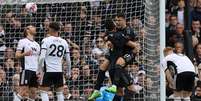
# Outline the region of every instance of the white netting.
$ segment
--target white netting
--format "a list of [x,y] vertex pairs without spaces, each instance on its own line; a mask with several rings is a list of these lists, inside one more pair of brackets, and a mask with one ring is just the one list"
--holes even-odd
[[[23,38],[23,28],[30,24],[37,26],[37,35],[36,40],[39,44],[46,34],[48,23],[54,21],[60,22],[62,27],[61,36],[66,39],[67,39],[71,46],[72,68],[73,66],[72,73],[73,77],[66,79],[66,84],[64,89],[65,93],[64,93],[66,100],[70,92],[71,96],[71,99],[84,99],[93,89],[98,72],[98,65],[101,63],[102,57],[98,55],[103,52],[104,48],[102,36],[105,32],[104,23],[107,17],[114,17],[119,12],[124,13],[126,17],[128,26],[131,26],[138,35],[138,40],[140,43],[142,48],[141,52],[137,58],[138,64],[129,66],[129,69],[134,76],[136,82],[145,87],[142,91],[134,96],[128,96],[134,101],[159,101],[159,65],[158,67],[159,59],[159,45],[158,43],[159,39],[158,28],[159,20],[159,1],[155,0],[81,0],[12,0],[0,0],[0,48],[0,59],[1,63],[0,74],[6,74],[6,79],[0,76],[0,84],[1,82],[0,92],[1,100],[5,101],[12,99],[13,94],[20,70],[20,64],[14,57],[16,45],[19,39]],[[27,1],[31,2],[32,1],[36,2],[38,8],[36,13],[30,13],[25,10],[24,5]],[[54,94],[50,90],[49,94],[51,99],[54,99]],[[141,70],[139,73],[139,68],[146,72],[144,75]],[[104,82],[108,85],[108,79]]]

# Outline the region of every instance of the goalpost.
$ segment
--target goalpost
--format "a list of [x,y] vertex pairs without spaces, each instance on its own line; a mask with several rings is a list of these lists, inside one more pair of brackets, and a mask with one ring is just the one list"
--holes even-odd
[[[39,44],[47,32],[47,27],[50,22],[55,21],[60,22],[62,29],[60,34],[63,38],[67,39],[71,46],[71,55],[73,63],[72,64],[73,69],[71,74],[75,77],[71,78],[66,78],[65,92],[69,92],[74,99],[84,100],[90,93],[93,89],[98,72],[98,66],[101,62],[102,58],[100,55],[102,51],[96,49],[103,46],[101,46],[102,37],[105,33],[104,21],[109,17],[114,17],[118,12],[124,13],[127,21],[127,25],[133,28],[137,36],[142,49],[140,53],[136,58],[137,62],[135,65],[129,65],[129,72],[135,80],[135,82],[143,86],[143,90],[133,96],[130,96],[133,101],[164,101],[164,89],[159,89],[165,87],[164,83],[160,86],[160,66],[160,43],[163,41],[158,38],[163,39],[161,35],[165,22],[161,23],[164,14],[162,9],[158,9],[165,7],[164,3],[157,0],[0,0],[0,73],[5,74],[5,76],[0,80],[2,85],[0,88],[0,100],[6,101],[11,100],[17,83],[18,75],[20,71],[20,66],[19,61],[15,61],[14,54],[17,42],[23,37],[23,28],[28,25],[32,24],[37,27],[37,31],[36,40]],[[33,2],[36,3],[38,8],[36,13],[29,13],[24,9],[24,5],[29,2]],[[49,92],[49,93],[54,101],[54,92]],[[105,80],[105,84],[109,86],[109,79]]]

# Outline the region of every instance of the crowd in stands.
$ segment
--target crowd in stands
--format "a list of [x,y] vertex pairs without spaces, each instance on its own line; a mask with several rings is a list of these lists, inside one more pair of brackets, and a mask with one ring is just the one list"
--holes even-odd
[[[21,66],[20,61],[15,60],[15,54],[17,42],[24,37],[23,33],[24,29],[27,25],[33,25],[37,27],[37,32],[36,41],[41,45],[41,40],[45,37],[47,33],[47,29],[50,22],[55,21],[60,22],[61,28],[60,36],[65,39],[68,43],[70,47],[72,66],[71,76],[67,75],[65,79],[64,94],[66,99],[82,99],[89,95],[92,91],[97,77],[99,65],[103,60],[105,54],[107,53],[108,49],[107,45],[104,41],[103,35],[106,35],[106,31],[104,27],[104,22],[107,17],[112,17],[119,12],[124,12],[127,19],[128,26],[132,27],[137,35],[136,39],[142,45],[144,41],[140,41],[145,37],[145,32],[143,28],[143,17],[139,15],[143,15],[143,11],[141,12],[135,12],[145,8],[141,8],[134,5],[143,5],[138,2],[134,0],[107,0],[103,1],[89,2],[75,3],[57,3],[37,4],[38,8],[37,13],[31,13],[27,12],[24,5],[0,5],[1,10],[0,19],[0,96],[5,97],[12,96],[16,89],[20,89],[19,84],[19,75],[21,71]],[[168,44],[173,45],[176,40],[181,40],[184,32],[184,19],[177,19],[182,18],[172,14],[172,11],[168,10],[167,21],[167,28],[169,31],[176,30],[177,34],[172,35],[172,33],[168,32],[167,35],[169,35],[168,40]],[[148,89],[152,89],[152,85],[154,85],[152,78],[148,77],[141,61],[138,61],[133,64],[129,66],[129,71],[133,76],[136,83],[144,87],[144,90]],[[191,29],[196,33],[200,27],[200,23],[199,19],[193,20],[194,27]],[[200,34],[194,34],[195,44],[199,42]],[[143,97],[143,90],[140,93],[135,95],[138,101]],[[197,45],[197,56],[201,55],[201,51],[199,49],[199,45]],[[49,92],[50,99],[54,99],[54,92]],[[105,80],[105,85],[110,85],[110,79]],[[137,61],[139,58],[143,54],[139,54],[136,58]],[[64,72],[69,72],[65,70],[66,65],[64,62]],[[156,66],[158,71],[159,67]],[[143,46],[141,51],[143,52]],[[175,40],[173,36],[176,38]],[[157,75],[159,76],[159,72]]]

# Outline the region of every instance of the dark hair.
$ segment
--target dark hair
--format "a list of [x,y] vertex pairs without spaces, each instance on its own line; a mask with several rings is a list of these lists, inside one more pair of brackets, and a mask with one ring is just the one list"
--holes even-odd
[[27,30],[29,30],[28,26],[26,27],[25,28],[23,34],[25,38],[28,34]]
[[115,24],[113,20],[111,19],[107,19],[105,23],[105,26],[108,31],[111,31],[115,28]]
[[50,28],[57,32],[60,30],[60,24],[56,22],[53,22],[49,24],[49,28]]
[[117,13],[116,17],[121,17],[125,19],[125,15],[122,13]]
[[199,79],[196,84],[196,88],[199,87],[201,88],[201,81]]

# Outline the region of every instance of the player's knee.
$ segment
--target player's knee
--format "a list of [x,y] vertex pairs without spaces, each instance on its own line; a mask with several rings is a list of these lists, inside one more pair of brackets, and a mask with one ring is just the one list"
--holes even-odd
[[43,91],[49,91],[49,87],[40,87],[40,90]]
[[101,65],[100,63],[100,70],[105,71],[108,69],[109,61],[110,60],[104,59],[104,61]]
[[124,95],[124,91],[123,88],[117,88],[117,93],[115,93],[119,96],[123,96]]
[[35,88],[30,88],[29,93],[30,98],[35,99],[36,97],[37,89]]
[[121,57],[117,59],[116,64],[118,65],[122,65],[120,66],[124,67],[126,63],[124,59]]
[[108,69],[104,66],[100,66],[100,70],[105,71]]
[[127,86],[127,89],[132,92],[135,92],[136,90],[135,86],[134,85],[131,85]]
[[64,89],[62,85],[61,87],[57,87],[56,90],[56,92],[63,92]]
[[27,87],[22,87],[19,89],[21,89],[18,93],[22,98],[29,97],[29,91]]

